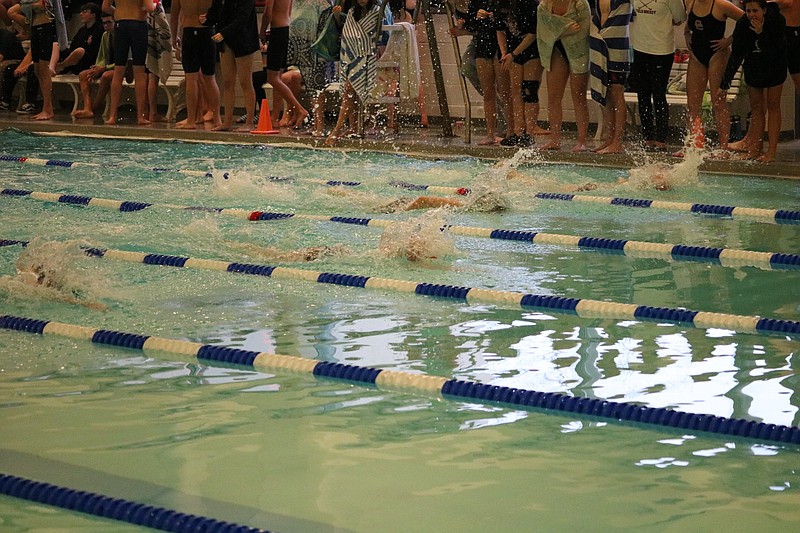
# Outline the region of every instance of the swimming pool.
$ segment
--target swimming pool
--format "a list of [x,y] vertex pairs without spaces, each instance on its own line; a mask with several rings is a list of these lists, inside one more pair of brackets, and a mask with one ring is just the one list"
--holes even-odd
[[[433,243],[436,260],[419,263],[380,254],[381,228],[300,218],[256,222],[176,205],[414,221],[413,225],[447,224],[797,254],[799,225],[697,215],[677,210],[633,209],[592,203],[538,200],[532,195],[597,181],[602,187],[584,194],[797,210],[800,183],[706,174],[663,193],[615,183],[626,171],[537,164],[534,157],[519,167],[524,179],[501,182],[491,164],[472,159],[424,160],[380,154],[51,137],[1,132],[2,145],[13,155],[90,163],[69,168],[2,162],[4,188],[153,203],[152,207],[130,213],[0,195],[1,239],[34,240],[28,252],[51,267],[78,304],[53,300],[51,292],[21,285],[14,276],[21,247],[0,247],[2,313],[88,326],[352,364],[788,425],[798,425],[797,339],[639,320],[588,318],[483,302],[464,302],[385,290],[370,290],[196,269],[179,269],[86,257],[78,245],[229,261],[285,265],[295,268],[432,283],[793,320],[798,320],[798,271],[603,253],[565,244],[539,244],[454,235]],[[797,447],[679,430],[368,387],[296,373],[207,364],[161,352],[139,352],[55,336],[38,336],[0,330],[3,472],[281,531],[496,531],[512,529],[616,531],[620,530],[785,529],[799,520]],[[390,186],[392,180],[441,186],[499,189],[514,208],[505,213],[455,212],[419,219],[419,212],[377,213],[376,208],[410,192]],[[0,516],[10,532],[46,526],[77,530],[123,530],[122,525],[0,497]],[[337,244],[339,252],[304,265],[280,260],[287,250]],[[326,179],[360,182],[358,187],[327,187]]]

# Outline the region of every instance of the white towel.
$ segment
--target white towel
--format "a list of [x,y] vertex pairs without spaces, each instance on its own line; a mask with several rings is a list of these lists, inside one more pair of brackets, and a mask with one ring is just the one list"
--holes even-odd
[[392,81],[396,81],[398,85],[398,91],[401,101],[416,101],[419,95],[420,85],[420,66],[415,26],[407,22],[401,22],[394,25],[401,27],[391,32],[385,49],[379,63],[397,63],[398,69],[382,69],[378,74],[378,82],[372,96],[379,96],[385,93]]

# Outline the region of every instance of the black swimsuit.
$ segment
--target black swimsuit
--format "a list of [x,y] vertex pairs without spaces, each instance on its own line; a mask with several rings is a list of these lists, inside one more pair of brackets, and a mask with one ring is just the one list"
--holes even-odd
[[712,41],[716,41],[724,37],[726,22],[716,19],[713,15],[714,0],[708,14],[702,17],[698,16],[694,13],[694,3],[689,14],[687,23],[691,32],[691,50],[694,55],[704,66],[708,67],[711,59],[715,52],[712,47]]

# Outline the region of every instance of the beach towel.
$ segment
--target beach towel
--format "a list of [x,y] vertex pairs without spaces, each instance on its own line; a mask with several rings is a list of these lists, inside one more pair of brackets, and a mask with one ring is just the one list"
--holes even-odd
[[161,83],[166,84],[168,78],[172,71],[173,63],[173,53],[171,41],[171,32],[167,18],[162,4],[159,2],[156,6],[155,10],[149,13],[147,17],[148,31],[148,47],[145,65],[148,70],[158,76]]
[[[543,67],[550,72],[553,49],[557,41],[561,41],[566,52],[571,72],[575,74],[582,74],[589,71],[589,47],[588,40],[591,17],[587,0],[575,0],[563,16],[553,14],[545,3],[540,3],[537,12],[537,45]],[[580,25],[580,30],[576,33],[569,35],[563,34],[574,21]]]
[[630,54],[629,27],[633,12],[630,0],[610,0],[610,14],[603,25],[600,21],[600,13],[597,0],[594,0],[592,11],[592,23],[590,33],[590,86],[592,99],[604,106],[607,100],[606,95],[609,83],[609,72],[626,73],[630,72]]
[[375,96],[380,96],[387,93],[390,88],[396,83],[401,101],[416,101],[419,95],[420,85],[420,68],[415,26],[405,21],[392,25],[401,28],[391,32],[385,49],[380,59],[380,63],[391,64],[396,63],[397,67],[380,69],[376,84],[376,89],[371,93]]
[[376,42],[375,37],[382,14],[379,6],[375,6],[371,11],[363,15],[360,21],[356,21],[352,15],[352,10],[347,15],[342,32],[340,59],[341,63],[340,72],[340,81],[345,87],[345,81],[349,81],[362,103],[368,96],[370,91],[375,84],[377,69]]

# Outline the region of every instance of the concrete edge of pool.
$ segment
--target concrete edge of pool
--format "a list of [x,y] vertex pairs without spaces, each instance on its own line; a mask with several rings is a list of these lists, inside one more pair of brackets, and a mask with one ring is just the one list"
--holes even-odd
[[[99,136],[145,140],[224,143],[237,144],[267,144],[326,149],[323,139],[297,134],[286,128],[276,135],[254,135],[244,132],[215,132],[203,130],[177,130],[173,124],[161,123],[145,127],[126,124],[111,126],[89,122],[74,121],[71,117],[58,114],[53,121],[35,121],[26,116],[0,112],[0,129],[14,129],[31,133]],[[336,149],[361,150],[400,154],[428,158],[448,158],[471,157],[489,159],[510,159],[517,151],[516,147],[480,146],[476,144],[465,144],[460,137],[442,138],[437,127],[426,129],[404,129],[399,135],[388,138],[369,136],[363,139],[341,139]],[[721,174],[794,179],[800,179],[800,139],[780,143],[777,162],[771,163],[759,163],[743,160],[706,159],[700,168],[702,172]],[[646,154],[633,143],[629,144],[629,153],[600,155],[591,152],[575,153],[569,151],[573,136],[567,131],[565,150],[536,152],[536,160],[545,163],[559,163],[616,168],[628,168],[644,161],[646,156],[652,161],[677,162],[681,160],[669,155],[670,151],[658,154]],[[5,151],[12,152],[14,147],[8,147]]]

